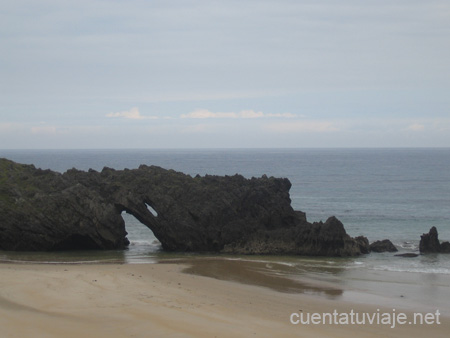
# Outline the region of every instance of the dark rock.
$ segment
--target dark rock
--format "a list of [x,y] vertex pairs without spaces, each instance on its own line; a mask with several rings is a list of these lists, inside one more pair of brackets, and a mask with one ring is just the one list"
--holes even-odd
[[370,244],[370,250],[373,252],[381,253],[382,252],[397,252],[398,250],[393,244],[390,240],[386,239],[381,241],[376,241]]
[[359,236],[355,238],[360,248],[361,252],[361,253],[366,254],[370,253],[370,247],[369,242],[367,238],[363,236]]
[[440,246],[440,252],[443,253],[450,253],[450,243],[447,241],[443,242],[442,242]]
[[306,213],[301,211],[295,211],[295,213],[296,213],[299,220],[303,222],[307,222]]
[[441,246],[438,237],[438,233],[436,227],[433,226],[427,234],[423,234],[421,237],[420,243],[419,245],[419,249],[421,253],[439,253],[441,250]]
[[419,254],[413,253],[412,253],[405,253],[401,254],[397,254],[393,256],[404,257],[410,258],[417,257],[419,256]]
[[225,246],[223,252],[228,253],[257,254],[290,254],[316,256],[351,256],[358,255],[362,253],[357,242],[346,233],[342,224],[337,218],[333,216],[327,219],[326,223],[320,222],[316,222],[312,224],[306,223],[300,224],[296,226],[283,229],[275,229],[271,231],[263,231],[259,230],[255,232],[241,241],[231,243]]
[[151,229],[166,251],[204,251],[255,254],[289,254],[339,256],[357,255],[365,252],[367,246],[363,239],[355,240],[347,234],[341,222],[333,216],[324,223],[307,223],[305,213],[292,210],[289,192],[291,185],[288,179],[266,177],[247,179],[239,175],[222,177],[209,175],[192,177],[182,173],[153,166],[142,165],[136,170],[116,170],[106,167],[100,172],[93,170],[86,172],[72,169],[62,174],[0,159],[0,249],[7,250],[123,249],[129,244],[121,213],[124,211],[133,215],[142,223]]

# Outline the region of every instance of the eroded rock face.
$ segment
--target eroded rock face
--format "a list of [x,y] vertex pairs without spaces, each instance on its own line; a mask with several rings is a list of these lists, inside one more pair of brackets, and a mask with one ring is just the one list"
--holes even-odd
[[360,248],[361,253],[366,254],[370,253],[370,249],[369,240],[364,236],[359,236],[355,238]]
[[[128,245],[124,222],[120,214],[124,211],[133,214],[137,219],[151,229],[162,245],[163,249],[171,251],[204,251],[255,254],[291,254],[337,256],[358,255],[366,245],[348,236],[341,222],[333,216],[324,223],[308,223],[304,213],[292,210],[289,192],[291,185],[288,179],[262,177],[247,179],[239,175],[222,177],[216,176],[195,177],[153,166],[144,166],[131,170],[114,170],[106,167],[100,172],[92,170],[86,172],[73,169],[61,174],[0,159],[0,249],[7,250],[123,249]],[[147,206],[151,206],[156,213],[150,211]]]
[[390,240],[386,239],[385,240],[377,241],[374,242],[370,244],[370,251],[379,253],[384,252],[397,252],[398,250],[395,246]]
[[420,256],[418,255],[420,254],[412,253],[402,253],[404,254],[399,254],[393,255],[399,257],[412,258]]
[[24,251],[47,250],[96,249],[107,249],[124,248],[127,244],[125,226],[123,219],[115,206],[104,198],[95,190],[68,179],[63,175],[47,170],[42,170],[26,165],[21,165],[5,160],[0,160],[0,250],[19,250]]
[[292,227],[267,230],[258,230],[242,239],[226,245],[222,251],[228,253],[257,254],[291,254],[302,255],[325,256],[353,256],[363,253],[358,242],[346,233],[342,224],[337,218],[333,216],[328,219],[325,223],[319,222],[311,223],[298,223]]
[[446,241],[444,242],[442,242],[440,248],[440,252],[443,253],[450,253],[450,242]]
[[421,235],[421,241],[420,239],[419,249],[421,253],[450,253],[450,243],[446,242],[440,243],[438,236],[437,228],[433,226],[428,233]]
[[419,249],[421,253],[436,253],[440,252],[440,243],[438,237],[438,233],[436,227],[433,226],[430,230],[429,233],[421,235],[421,241],[420,239]]

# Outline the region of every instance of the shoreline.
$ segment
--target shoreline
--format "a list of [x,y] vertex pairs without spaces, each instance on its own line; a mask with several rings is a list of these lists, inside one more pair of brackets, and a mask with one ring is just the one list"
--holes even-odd
[[[77,252],[43,254],[10,252],[0,257],[0,264],[76,265],[131,264],[184,264],[188,266],[182,271],[197,275],[269,288],[279,292],[312,294],[351,303],[359,303],[376,305],[381,304],[413,310],[419,308],[429,311],[437,309],[450,314],[450,306],[446,300],[450,297],[450,275],[435,267],[446,263],[441,256],[428,255],[412,260],[402,259],[407,269],[393,270],[384,268],[384,261],[390,257],[384,254],[370,254],[364,257],[341,258],[323,257],[307,257],[256,255],[241,255],[169,254],[161,252],[145,253],[132,253],[128,256],[122,252],[91,252]],[[427,263],[430,271],[426,272],[415,271],[414,264],[422,264]]]
[[[393,337],[406,337],[430,335],[434,337],[446,336],[450,328],[450,318],[447,313],[441,313],[440,324],[403,325],[392,328],[387,325],[346,325],[326,324],[294,325],[289,321],[292,313],[302,314],[325,313],[346,313],[355,312],[372,314],[402,312],[402,308],[356,303],[311,292],[298,292],[313,287],[321,291],[334,289],[329,283],[314,281],[299,281],[279,287],[297,287],[297,292],[285,292],[266,286],[281,281],[278,277],[262,277],[253,271],[248,278],[259,279],[263,286],[232,279],[223,280],[213,276],[202,276],[206,269],[216,271],[205,265],[200,267],[186,262],[173,261],[154,264],[31,264],[0,263],[0,323],[4,337],[97,337],[101,336],[118,337],[165,337],[169,336],[184,337],[275,336],[292,337],[304,336],[327,337],[353,336],[364,337],[377,337],[381,335]],[[232,263],[227,269],[217,270],[227,274],[239,273],[238,265]],[[408,309],[403,312],[410,315],[415,311]],[[414,312],[423,312],[421,308]]]

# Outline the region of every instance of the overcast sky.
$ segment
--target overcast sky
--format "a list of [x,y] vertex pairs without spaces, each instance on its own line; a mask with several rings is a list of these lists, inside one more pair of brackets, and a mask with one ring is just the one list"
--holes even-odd
[[446,0],[339,0],[320,1],[284,0],[195,1],[81,0],[0,0],[0,148],[113,148],[360,147],[395,147],[450,146],[450,2]]

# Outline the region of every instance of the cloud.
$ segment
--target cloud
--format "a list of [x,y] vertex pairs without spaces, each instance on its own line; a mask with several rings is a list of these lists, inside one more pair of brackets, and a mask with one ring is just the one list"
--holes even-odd
[[31,128],[31,133],[33,134],[37,134],[42,135],[44,134],[49,135],[53,135],[58,133],[58,131],[56,127],[54,126],[34,126],[32,127]]
[[187,114],[183,114],[180,116],[181,118],[200,119],[216,118],[229,119],[243,119],[266,118],[295,118],[297,115],[290,113],[286,113],[268,114],[261,112],[262,111],[257,112],[253,110],[243,110],[239,112],[212,112],[206,109],[199,109]]
[[237,118],[238,116],[236,113],[232,112],[225,113],[223,112],[217,112],[215,113],[205,109],[199,109],[187,114],[183,114],[179,117],[184,118],[200,119],[215,118]]
[[113,118],[121,118],[138,120],[143,119],[158,119],[158,117],[156,116],[142,116],[139,111],[139,107],[134,107],[127,111],[125,111],[119,112],[106,114],[106,117]]
[[407,128],[407,130],[412,131],[422,131],[426,128],[425,127],[423,124],[416,123],[409,125]]
[[267,125],[264,127],[267,131],[279,133],[285,133],[308,132],[333,132],[341,130],[331,121],[297,121],[293,122],[272,123]]
[[0,123],[0,132],[8,132],[13,131],[18,128],[17,127],[15,124],[10,123]]
[[299,117],[295,114],[289,113],[276,113],[274,114],[265,114],[265,117],[284,118],[294,118]]
[[181,129],[181,132],[191,134],[205,133],[206,132],[211,131],[211,126],[210,126],[206,124],[198,124],[191,126],[187,126]]

